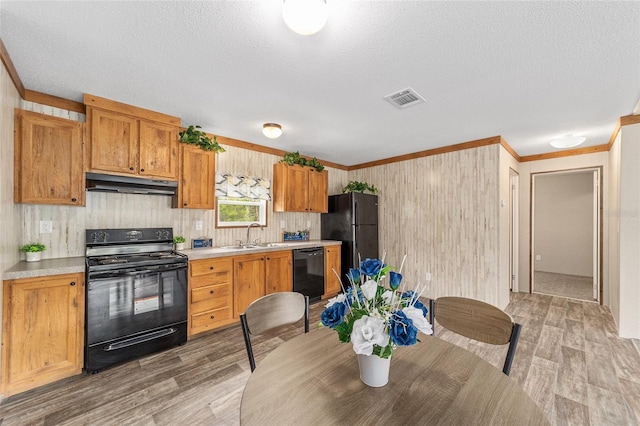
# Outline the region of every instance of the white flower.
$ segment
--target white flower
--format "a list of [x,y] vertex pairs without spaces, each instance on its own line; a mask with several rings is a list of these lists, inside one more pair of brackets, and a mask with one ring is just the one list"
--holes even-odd
[[386,290],[381,296],[384,301],[387,305],[392,305],[393,302],[395,298],[394,296],[395,296],[394,292],[390,290]]
[[343,293],[342,293],[328,300],[328,302],[325,307],[327,308],[331,306],[336,303],[341,303],[345,301],[347,296]]
[[380,318],[369,317],[365,315],[354,322],[351,336],[351,340],[355,353],[359,354],[368,355],[372,355],[374,344],[384,348],[389,342],[389,335],[385,331],[385,322]]
[[406,316],[413,321],[413,323],[417,330],[427,335],[433,334],[432,326],[431,325],[424,316],[422,309],[416,308],[414,306],[410,306],[402,309]]
[[375,297],[378,285],[377,282],[373,281],[374,280],[369,280],[362,285],[361,284],[361,288],[363,296],[368,300],[373,300]]

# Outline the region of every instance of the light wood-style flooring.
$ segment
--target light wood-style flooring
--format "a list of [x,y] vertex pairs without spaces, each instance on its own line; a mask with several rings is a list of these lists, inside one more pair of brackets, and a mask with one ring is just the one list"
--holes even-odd
[[[0,425],[238,425],[239,405],[244,385],[250,374],[240,327],[233,326],[192,340],[184,346],[115,367],[94,375],[81,375],[11,397],[0,402]],[[553,425],[640,425],[640,357],[636,341],[618,338],[609,309],[596,304],[537,294],[515,293],[507,309],[524,327],[510,376],[539,404]],[[506,349],[470,342],[436,325],[436,335],[475,352],[493,364],[501,367]],[[279,337],[263,338],[254,342],[257,362],[282,342],[299,334],[302,329],[292,327]],[[324,303],[312,305],[311,312],[312,323],[316,324]]]
[[593,277],[564,274],[540,271],[535,271],[534,278],[534,292],[546,294],[554,296],[559,296],[582,300],[593,301],[597,300],[593,296]]

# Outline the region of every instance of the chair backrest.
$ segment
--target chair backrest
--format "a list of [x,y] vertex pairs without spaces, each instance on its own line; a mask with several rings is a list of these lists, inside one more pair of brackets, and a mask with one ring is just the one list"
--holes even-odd
[[299,293],[293,292],[279,292],[264,296],[252,302],[240,316],[247,353],[252,372],[255,368],[255,362],[250,337],[252,335],[259,335],[282,326],[295,323],[304,317],[305,333],[309,331],[309,298]]
[[435,319],[441,326],[461,335],[478,341],[496,345],[510,344],[506,357],[503,372],[508,376],[510,370],[520,333],[521,325],[514,322],[511,316],[502,310],[490,304],[477,300],[459,297],[441,297],[431,304]]

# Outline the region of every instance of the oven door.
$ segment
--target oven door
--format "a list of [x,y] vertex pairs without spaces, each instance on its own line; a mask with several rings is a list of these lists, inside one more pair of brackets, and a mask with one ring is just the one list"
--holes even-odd
[[86,328],[87,345],[94,345],[170,325],[187,322],[187,266],[183,263],[175,264],[150,266],[140,270],[125,269],[112,271],[89,272],[87,281],[86,306],[87,319]]

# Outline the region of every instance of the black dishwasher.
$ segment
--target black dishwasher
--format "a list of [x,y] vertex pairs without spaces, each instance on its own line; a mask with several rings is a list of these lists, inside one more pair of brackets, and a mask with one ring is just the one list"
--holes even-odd
[[294,263],[293,274],[293,291],[301,293],[309,297],[310,301],[315,301],[320,300],[324,292],[324,247],[314,247],[312,248],[297,249],[293,250]]

